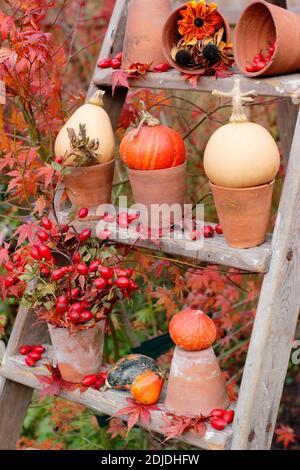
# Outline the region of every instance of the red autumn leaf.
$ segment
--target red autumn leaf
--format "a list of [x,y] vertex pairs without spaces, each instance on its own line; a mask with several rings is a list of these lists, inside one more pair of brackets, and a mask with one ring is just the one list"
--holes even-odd
[[47,164],[46,165],[40,168],[37,173],[38,177],[40,177],[44,182],[45,189],[49,188],[48,187],[51,183],[55,174],[55,172],[51,166]]
[[1,267],[2,263],[7,261],[9,257],[9,247],[8,243],[4,242],[2,248],[0,248],[0,265]]
[[127,88],[129,88],[129,84],[128,79],[131,75],[125,70],[118,70],[112,73],[112,95],[114,95],[115,89],[118,85]]
[[29,221],[26,223],[21,225],[15,230],[14,235],[19,237],[18,238],[17,246],[20,246],[24,241],[28,240],[29,242],[30,243],[34,241],[35,236],[37,228],[37,226],[36,222],[29,222]]
[[64,380],[61,376],[59,369],[56,367],[54,367],[50,364],[45,364],[49,372],[49,375],[35,375],[41,384],[45,385],[39,394],[41,400],[47,396],[58,396],[61,390],[73,391],[79,389],[82,393],[88,389],[79,383],[72,383]]
[[290,444],[294,443],[296,439],[295,430],[288,426],[285,426],[281,424],[275,431],[276,437],[277,435],[276,442],[278,443],[282,442],[284,449],[288,448]]
[[161,429],[165,437],[165,441],[182,436],[185,433],[189,431],[194,431],[201,437],[203,437],[206,431],[206,423],[207,419],[206,417],[192,418],[183,417],[179,417],[168,412],[163,418],[167,426],[163,426],[159,429]]
[[34,203],[34,208],[33,213],[37,213],[40,216],[42,216],[46,207],[47,203],[44,196],[39,196]]
[[121,419],[116,418],[112,418],[109,422],[109,427],[108,432],[111,436],[112,440],[113,439],[118,436],[120,436],[124,439],[126,435],[126,428],[123,423]]
[[133,63],[129,68],[129,73],[132,74],[144,75],[150,70],[152,63]]
[[148,428],[151,421],[151,415],[150,411],[158,411],[161,409],[156,405],[144,405],[137,403],[134,399],[130,398],[126,398],[126,400],[129,404],[129,405],[117,411],[114,415],[114,417],[128,415],[128,420],[127,424],[128,432],[139,422]]
[[197,88],[198,84],[198,80],[199,76],[203,75],[205,73],[199,73],[199,75],[197,74],[198,75],[183,74],[182,77],[183,79],[188,81],[192,86],[195,90]]

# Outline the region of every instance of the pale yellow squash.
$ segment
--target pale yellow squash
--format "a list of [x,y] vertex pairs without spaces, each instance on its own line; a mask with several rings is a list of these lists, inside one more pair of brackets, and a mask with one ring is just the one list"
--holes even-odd
[[78,108],[68,120],[62,128],[57,136],[55,144],[55,155],[63,158],[67,156],[71,149],[71,145],[67,130],[69,128],[74,129],[75,133],[78,134],[80,124],[85,124],[86,128],[86,136],[91,140],[99,140],[99,147],[95,150],[96,158],[99,163],[104,163],[113,159],[114,158],[115,142],[115,138],[110,119],[107,113],[103,108],[103,99],[104,91],[98,90],[87,103]]
[[231,94],[216,92],[213,93],[220,96],[232,96],[233,100],[233,112],[229,123],[219,128],[212,136],[209,141],[205,150],[204,159],[204,166],[205,172],[210,181],[216,185],[233,188],[241,188],[258,186],[271,182],[275,177],[279,169],[280,163],[280,154],[276,143],[271,134],[264,127],[254,123],[248,122],[247,118],[242,108],[243,103],[253,99],[249,97],[250,93],[242,94],[240,90],[240,84],[237,82]]

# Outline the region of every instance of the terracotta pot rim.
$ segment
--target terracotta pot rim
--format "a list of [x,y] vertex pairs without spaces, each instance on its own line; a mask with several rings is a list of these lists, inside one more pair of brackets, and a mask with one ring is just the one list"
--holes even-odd
[[103,166],[107,166],[111,165],[116,162],[116,158],[113,158],[113,159],[103,163],[101,163],[94,165],[86,166],[74,167],[70,166],[67,168],[70,168],[71,172],[75,173],[76,172],[82,172],[80,171],[94,168],[92,169],[99,169],[105,167]]
[[[106,321],[104,320],[106,319],[101,319],[103,320],[100,320],[93,325],[88,328],[87,328],[80,330],[76,331],[76,335],[78,333],[81,333],[85,331],[88,331],[94,328],[99,327],[97,326]],[[48,328],[53,330],[57,330],[57,329],[61,330],[70,331],[70,329],[66,327],[56,326],[52,325],[51,323],[47,322]]]
[[[162,40],[162,50],[165,57],[169,64],[174,68],[183,73],[187,73],[191,75],[198,75],[200,70],[204,69],[200,67],[197,69],[192,70],[180,66],[171,58],[169,46],[167,42],[166,29],[166,25],[173,20],[173,17],[178,16],[180,12],[186,5],[187,1],[185,3],[174,10],[172,12],[166,20],[165,25],[163,29]],[[223,21],[224,29],[226,36],[226,41],[230,41],[231,35],[230,27],[225,16],[218,7],[216,11],[221,17]]]
[[209,184],[213,187],[218,188],[223,190],[238,191],[250,191],[256,189],[263,189],[267,187],[272,186],[275,184],[275,179],[270,182],[262,185],[247,187],[236,188],[220,186],[215,184],[210,181],[209,180]]
[[127,167],[127,169],[129,173],[142,174],[161,174],[165,172],[177,170],[176,169],[182,168],[187,166],[187,161],[182,164],[172,167],[163,169],[145,170],[138,170]]
[[[263,6],[268,12],[273,22],[274,28],[276,35],[277,39],[277,32],[276,23],[272,11],[272,7],[276,6],[280,8],[278,5],[268,3],[264,0],[255,0],[244,9],[239,19],[235,29],[234,36],[234,45],[235,43],[234,51],[238,50],[236,45],[238,42],[239,24],[244,15],[248,14],[249,10],[253,9],[259,5]],[[270,68],[273,64],[278,54],[278,45],[276,44],[273,56],[271,61],[267,64],[265,68],[259,71],[254,72],[250,72],[246,71],[245,66],[241,64],[237,54],[234,52],[235,63],[245,76],[252,77],[260,76],[266,73]]]

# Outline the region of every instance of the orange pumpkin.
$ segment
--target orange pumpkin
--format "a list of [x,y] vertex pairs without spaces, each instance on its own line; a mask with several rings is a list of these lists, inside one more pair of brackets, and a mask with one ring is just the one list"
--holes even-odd
[[159,399],[161,392],[163,386],[164,380],[160,375],[152,371],[148,371],[136,377],[136,378],[131,386],[130,391],[132,397],[139,403],[146,405],[151,405],[156,403]]
[[180,135],[174,130],[168,127],[160,125],[159,121],[144,109],[141,113],[141,120],[139,128],[131,131],[123,138],[120,147],[120,155],[121,159],[130,169],[139,170],[156,170],[169,168],[181,165],[185,162],[186,156],[185,145]]
[[213,344],[216,339],[216,328],[214,322],[203,312],[200,310],[186,309],[174,315],[169,324],[169,332],[171,337],[175,344],[185,350],[192,351],[197,351],[208,348]]

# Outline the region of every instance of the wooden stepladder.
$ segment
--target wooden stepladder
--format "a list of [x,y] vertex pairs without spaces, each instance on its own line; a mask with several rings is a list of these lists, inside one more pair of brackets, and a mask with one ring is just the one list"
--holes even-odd
[[[281,138],[287,164],[287,170],[274,232],[263,245],[252,249],[244,250],[230,248],[222,238],[206,240],[202,248],[186,251],[186,242],[175,240],[162,241],[161,250],[167,253],[189,257],[195,261],[218,264],[237,268],[251,272],[265,273],[236,410],[236,417],[232,427],[220,432],[209,427],[204,437],[200,438],[192,433],[185,434],[181,440],[204,449],[258,450],[270,448],[287,369],[300,306],[300,117],[297,104],[292,104],[300,86],[300,74],[255,80],[235,75],[231,77],[217,80],[208,76],[199,79],[198,92],[210,92],[216,88],[227,92],[232,89],[234,79],[240,78],[243,91],[248,91],[254,88],[259,96],[286,97],[278,106]],[[45,326],[32,327],[34,319],[32,311],[20,308],[0,369],[0,414],[0,449],[14,449],[33,390],[42,387],[33,374],[18,356],[17,351],[20,344],[44,342],[47,346],[47,361],[52,360],[52,350]],[[127,393],[112,391],[100,393],[90,389],[81,396],[79,392],[63,392],[61,396],[84,405],[99,413],[111,415],[126,405]],[[99,59],[109,56],[122,50],[129,0],[117,0]],[[112,71],[96,69],[88,93],[89,97],[98,87],[107,91],[105,104],[115,128],[127,94],[127,89],[117,88],[113,98],[111,93]],[[131,87],[195,91],[190,84],[182,80],[177,71],[173,70],[162,74],[148,73],[145,78],[132,80]],[[161,432],[163,406],[161,402],[161,411],[153,412],[151,427],[152,431]],[[148,241],[139,241],[140,246],[158,249]],[[121,242],[131,244],[130,234]],[[285,6],[284,0],[270,2]],[[95,234],[95,223],[91,222],[90,226]],[[119,232],[112,236],[118,240]]]

